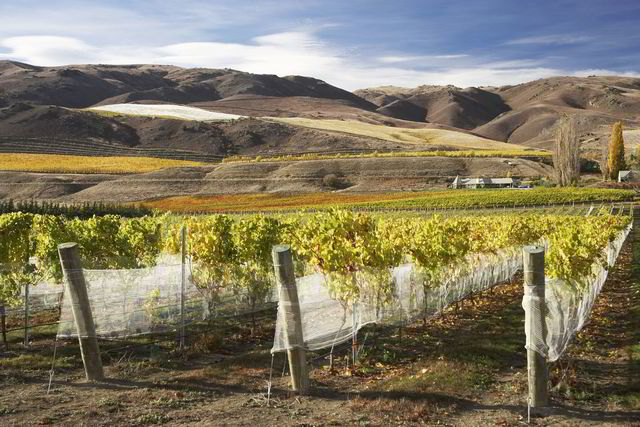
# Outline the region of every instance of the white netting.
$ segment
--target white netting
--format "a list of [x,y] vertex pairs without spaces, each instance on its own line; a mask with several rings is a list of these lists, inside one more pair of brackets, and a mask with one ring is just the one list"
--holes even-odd
[[[290,314],[291,301],[281,299],[278,308],[278,315],[272,353],[298,347],[303,347],[312,351],[330,347],[349,340],[355,333],[368,323],[391,324],[405,323],[422,317],[426,318],[436,315],[445,307],[470,295],[511,279],[523,266],[522,247],[504,249],[495,254],[474,254],[467,257],[465,261],[441,269],[437,278],[431,278],[413,264],[405,264],[392,269],[388,274],[393,290],[391,300],[380,304],[379,298],[362,296],[356,304],[350,305],[343,304],[332,298],[330,293],[329,278],[319,273],[296,279],[302,330],[303,343],[292,342],[294,321]],[[584,326],[597,296],[607,276],[607,269],[594,263],[592,277],[588,278],[589,285],[581,292],[557,279],[547,279],[545,300],[548,308],[545,326],[533,325],[534,334],[527,335],[527,348],[533,348],[553,361],[559,358],[576,332]],[[606,248],[608,264],[613,265],[631,228],[631,224]],[[525,308],[533,302],[535,307],[535,296],[526,294],[522,302]],[[362,273],[355,273],[354,281],[366,281],[372,277]],[[546,240],[539,243],[549,249]],[[531,329],[527,322],[526,329]]]
[[[29,305],[30,309],[40,310],[41,309],[51,309],[59,307],[62,300],[63,290],[63,286],[64,285],[46,282],[42,282],[34,286],[29,286]],[[21,291],[23,299],[25,296],[25,287]]]
[[301,316],[303,343],[291,342],[295,320],[288,316],[292,302],[282,298],[287,293],[281,293],[281,299],[279,303],[274,343],[272,353],[300,346],[312,351],[330,347],[349,340],[353,333],[369,323],[390,324],[404,323],[422,317],[428,317],[438,314],[443,308],[470,295],[510,279],[522,266],[522,257],[519,249],[506,249],[494,254],[473,254],[455,266],[450,266],[441,270],[437,280],[430,277],[413,264],[405,264],[379,274],[356,273],[353,280],[360,281],[372,280],[372,277],[387,277],[392,283],[392,295],[390,300],[383,303],[374,296],[362,296],[359,302],[353,305],[342,304],[331,297],[328,282],[329,278],[321,274],[310,275],[297,279],[296,284]]
[[[105,338],[113,338],[174,330],[181,325],[181,292],[182,266],[179,257],[165,256],[159,260],[157,266],[139,269],[103,270],[83,270],[97,336]],[[271,308],[278,297],[270,290],[264,295],[251,298],[245,289],[230,285],[219,287],[210,284],[193,282],[194,274],[199,271],[199,267],[187,260],[185,266],[184,321],[185,325],[212,317],[237,316]],[[65,293],[62,303],[58,336],[67,338],[77,336],[70,297]]]
[[[593,274],[588,278],[586,286],[582,285],[569,284],[557,279],[546,278],[544,296],[546,306],[545,319],[545,324],[529,324],[528,315],[525,330],[527,334],[526,347],[535,351],[544,356],[551,362],[558,360],[564,352],[572,339],[587,323],[591,310],[608,274],[608,269],[598,263],[593,263],[592,268]],[[628,227],[621,231],[614,241],[609,243],[605,251],[608,267],[613,266],[626,239],[632,227],[632,222]],[[540,298],[528,292],[524,295],[522,305],[525,310],[540,310]],[[540,318],[539,314],[534,316],[536,318]]]
[[[47,282],[42,282],[35,285],[30,285],[28,293],[28,304],[30,312],[34,313],[43,310],[58,308],[61,304],[63,292],[63,285]],[[24,307],[26,287],[22,287],[20,291],[21,293],[18,302],[11,307],[7,308],[6,311],[9,315],[13,314],[24,313]]]
[[[108,338],[136,335],[152,332],[161,332],[175,329],[180,323],[182,264],[162,264],[150,268],[118,270],[83,270],[97,336]],[[207,313],[207,304],[201,293],[185,273],[185,300],[184,320],[186,324],[205,319]],[[66,292],[62,305],[58,337],[77,337],[70,298]]]

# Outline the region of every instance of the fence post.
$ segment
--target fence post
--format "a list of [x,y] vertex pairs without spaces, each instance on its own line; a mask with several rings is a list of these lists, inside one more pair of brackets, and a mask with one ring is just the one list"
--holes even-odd
[[302,329],[302,322],[294,272],[291,249],[286,245],[275,245],[272,250],[272,255],[277,285],[279,290],[279,304],[284,313],[284,326],[288,348],[287,353],[288,357],[292,389],[300,394],[304,394],[308,391],[309,383]]
[[181,231],[181,282],[180,305],[180,318],[179,341],[179,345],[180,349],[183,349],[185,345],[185,324],[184,320],[185,304],[185,286],[186,264],[186,226],[182,226]]
[[70,297],[74,319],[78,336],[82,358],[85,370],[85,374],[88,381],[99,381],[104,379],[102,363],[90,304],[87,292],[86,284],[78,251],[78,243],[65,243],[58,246],[58,252],[66,283],[66,290]]
[[25,283],[25,289],[24,312],[24,345],[26,348],[29,344],[29,287],[29,283]]
[[[528,329],[527,334],[529,342],[535,333],[545,338],[547,334],[545,319],[546,312],[545,293],[545,252],[543,246],[527,246],[523,249],[524,279],[524,293],[529,302],[525,315],[525,325]],[[548,405],[548,368],[546,358],[534,350],[527,341],[527,357],[528,379],[528,400],[530,408],[542,409]]]
[[6,351],[9,349],[7,340],[6,331],[6,315],[5,306],[3,301],[0,301],[0,326],[2,333],[2,337],[4,346]]

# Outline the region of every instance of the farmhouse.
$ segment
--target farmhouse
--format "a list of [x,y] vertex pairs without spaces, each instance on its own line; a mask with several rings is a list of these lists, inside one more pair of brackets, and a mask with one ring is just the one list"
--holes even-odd
[[635,182],[639,180],[638,174],[633,171],[627,170],[623,170],[618,172],[618,182]]
[[518,181],[511,178],[461,178],[457,175],[451,185],[451,187],[455,189],[460,188],[469,188],[473,189],[478,188],[512,188],[517,187]]

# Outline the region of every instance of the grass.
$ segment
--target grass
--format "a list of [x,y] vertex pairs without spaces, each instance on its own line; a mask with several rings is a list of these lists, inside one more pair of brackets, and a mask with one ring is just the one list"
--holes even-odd
[[537,188],[529,190],[449,190],[417,192],[365,193],[332,193],[328,192],[293,194],[263,193],[249,194],[232,194],[201,196],[178,196],[141,203],[144,207],[179,213],[200,212],[257,211],[299,210],[336,207],[393,208],[461,208],[524,205],[543,205],[551,203],[610,200],[626,200],[634,196],[634,191],[582,188]]
[[46,154],[6,153],[0,153],[0,170],[11,171],[44,172],[51,173],[81,173],[85,174],[96,173],[107,173],[120,174],[149,172],[172,167],[197,166],[205,165],[204,163],[189,161],[144,157],[101,157]]
[[[0,360],[0,367],[5,368],[15,368],[27,370],[51,369],[52,357],[48,355],[38,354],[22,354],[16,357],[2,358]],[[69,368],[74,367],[78,364],[74,357],[56,357],[55,366],[59,368]]]
[[296,161],[313,160],[338,159],[379,158],[412,157],[454,157],[475,158],[480,157],[484,158],[489,157],[507,158],[530,157],[539,158],[541,157],[550,158],[552,154],[547,151],[507,150],[476,150],[442,151],[438,150],[436,151],[385,152],[334,154],[323,154],[313,153],[298,155],[287,155],[266,157],[258,156],[232,156],[224,159],[222,163],[246,162]]
[[399,143],[407,143],[419,145],[447,145],[469,150],[501,150],[505,151],[524,150],[528,147],[520,145],[496,141],[467,133],[447,130],[422,128],[418,129],[404,128],[370,124],[351,120],[324,120],[301,118],[273,118],[272,120],[283,122],[288,124],[329,131],[343,132],[360,136],[376,138]]

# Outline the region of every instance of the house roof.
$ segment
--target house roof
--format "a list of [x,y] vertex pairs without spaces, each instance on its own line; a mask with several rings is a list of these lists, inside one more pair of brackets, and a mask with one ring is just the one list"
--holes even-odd
[[457,175],[453,182],[453,185],[465,185],[498,184],[512,184],[515,182],[513,178],[460,178]]
[[513,184],[514,182],[513,178],[491,178],[490,181],[491,183],[496,184]]
[[627,170],[623,170],[625,171],[619,171],[618,179],[621,179],[627,177],[631,175],[631,171]]

